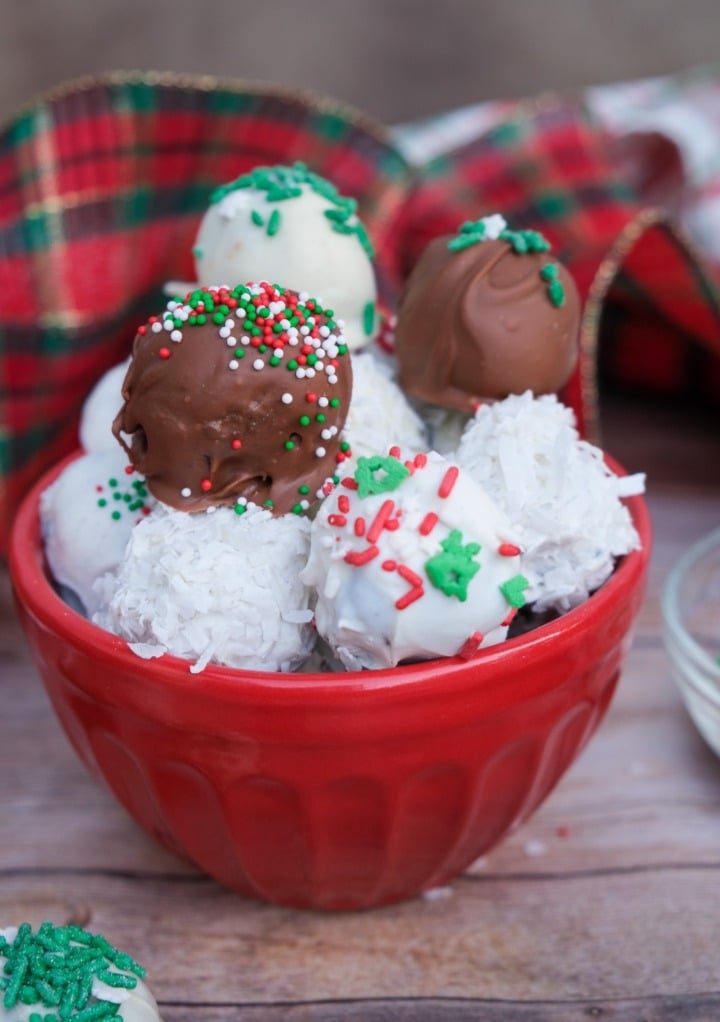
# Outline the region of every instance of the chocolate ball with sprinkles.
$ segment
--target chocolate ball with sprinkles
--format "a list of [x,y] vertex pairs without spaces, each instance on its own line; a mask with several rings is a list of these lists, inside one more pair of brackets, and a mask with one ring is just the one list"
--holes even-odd
[[201,285],[216,286],[247,280],[268,279],[313,294],[341,317],[347,344],[354,350],[371,341],[376,331],[376,285],[373,266],[373,246],[358,213],[354,198],[342,196],[334,185],[299,162],[291,166],[259,167],[216,189],[200,225],[193,250],[197,279]]
[[131,1022],[157,1022],[160,1018],[156,1001],[144,981],[145,969],[127,954],[118,950],[104,937],[74,925],[60,926],[45,921],[36,930],[27,922],[0,930],[0,1022],[102,1022],[113,1018]]
[[156,499],[176,509],[191,512],[219,506],[234,507],[240,514],[249,501],[275,513],[304,513],[329,484],[350,452],[341,434],[348,408],[352,384],[351,358],[334,312],[306,294],[262,281],[228,288],[199,288],[181,300],[170,300],[165,311],[139,328],[122,390],[123,404],[113,424],[113,432]]
[[464,223],[455,236],[435,238],[426,249],[407,282],[398,313],[395,340],[399,383],[409,395],[426,403],[471,414],[479,403],[531,390],[534,394],[555,393],[569,380],[577,361],[580,302],[575,283],[566,268],[552,257],[549,243],[539,232],[509,230],[503,217],[495,215]]
[[453,463],[432,452],[403,461],[398,449],[392,448],[387,456],[360,457],[353,475],[346,476],[321,506],[311,528],[311,553],[301,579],[317,590],[316,625],[318,632],[347,669],[394,667],[400,662],[446,656],[472,657],[478,649],[502,641],[517,610],[523,605],[527,582],[521,572],[521,551],[509,521],[483,489]]

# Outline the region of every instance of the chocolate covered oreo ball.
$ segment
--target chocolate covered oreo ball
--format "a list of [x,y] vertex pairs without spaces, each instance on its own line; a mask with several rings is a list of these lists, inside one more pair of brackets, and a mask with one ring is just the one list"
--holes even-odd
[[113,423],[113,432],[127,452],[133,467],[145,477],[150,491],[159,501],[179,510],[196,511],[216,506],[234,506],[239,512],[249,501],[278,513],[305,511],[350,451],[340,435],[348,408],[352,382],[350,355],[333,313],[305,294],[264,282],[227,288],[200,288],[182,300],[170,301],[165,311],[139,328],[122,390],[123,405]]
[[550,255],[550,245],[539,232],[509,230],[499,214],[463,224],[456,236],[437,238],[429,244],[407,282],[398,315],[395,341],[401,387],[410,395],[424,402],[470,413],[480,402],[530,390],[536,394],[557,392],[568,380],[576,363],[580,305],[576,287],[568,271]]

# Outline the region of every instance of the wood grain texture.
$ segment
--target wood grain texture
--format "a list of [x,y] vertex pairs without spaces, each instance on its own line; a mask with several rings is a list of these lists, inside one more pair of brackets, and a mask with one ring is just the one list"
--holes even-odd
[[600,1019],[604,1022],[695,1022],[720,1018],[720,975],[717,946],[720,918],[720,763],[699,738],[671,681],[662,646],[658,590],[673,559],[690,542],[720,521],[720,438],[695,413],[673,421],[653,421],[651,412],[619,405],[607,417],[608,446],[633,469],[637,457],[650,472],[650,502],[656,535],[649,588],[631,653],[614,702],[598,734],[537,815],[444,891],[393,907],[355,914],[302,913],[246,901],[228,892],[153,844],[78,763],[53,716],[14,617],[6,573],[0,590],[0,924],[73,920],[105,933],[147,965],[166,1022],[381,1020],[424,1022],[435,1019],[539,1022]]

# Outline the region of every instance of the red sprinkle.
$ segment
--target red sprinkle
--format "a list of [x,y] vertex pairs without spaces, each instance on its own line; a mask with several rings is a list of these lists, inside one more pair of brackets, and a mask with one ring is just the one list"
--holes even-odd
[[339,511],[346,515],[350,510],[350,501],[347,495],[343,494],[339,494],[337,503]]
[[237,450],[242,449],[242,440],[236,438],[231,441],[231,445],[232,449]]
[[354,521],[354,532],[357,537],[361,537],[365,534],[366,524],[365,520],[361,515]]
[[389,451],[389,455],[399,460],[401,456],[401,450],[399,446],[395,445],[390,447]]
[[347,519],[345,515],[339,514],[330,514],[327,519],[329,524],[335,527],[344,527],[347,523]]
[[396,570],[397,566],[397,562],[393,560],[389,559],[382,562],[381,566],[384,571],[391,572]]
[[415,467],[419,469],[424,468],[427,463],[427,456],[424,452],[420,452],[414,457],[413,462]]
[[424,596],[424,590],[421,588],[416,588],[409,591],[397,600],[395,604],[396,609],[401,610],[405,609],[413,603]]
[[418,529],[421,535],[426,536],[430,534],[439,520],[439,518],[437,514],[433,512],[428,512],[421,523]]
[[459,469],[455,466],[451,466],[446,472],[438,490],[438,495],[441,499],[445,499],[450,496],[459,475]]
[[511,608],[505,618],[501,623],[502,626],[509,627],[515,617],[517,613],[517,608]]
[[499,555],[509,557],[517,556],[521,554],[521,548],[511,543],[506,542],[500,544],[497,551]]
[[364,566],[375,558],[380,552],[378,546],[372,545],[361,551],[348,551],[344,557],[345,562],[353,566]]
[[166,347],[160,348],[158,353],[161,358],[166,359],[171,358],[171,353],[170,349]]
[[125,466],[124,472],[128,475],[129,475],[133,474],[134,470],[134,466],[129,464],[130,465]]
[[395,506],[393,501],[388,499],[384,501],[377,513],[367,533],[367,539],[371,544],[376,542],[392,513]]
[[416,587],[422,588],[423,584],[423,579],[409,567],[401,564],[397,568],[398,574],[406,581]]
[[205,492],[209,492],[212,487],[212,483],[210,479],[202,480],[200,485],[202,490]]
[[467,660],[471,659],[477,652],[484,638],[482,632],[476,631],[468,638],[458,652],[457,656],[462,659]]
[[310,392],[306,394],[306,401],[310,403],[315,403],[317,400],[317,396],[314,392]]
[[350,490],[355,491],[358,489],[359,485],[355,479],[351,476],[347,476],[341,480],[341,485]]

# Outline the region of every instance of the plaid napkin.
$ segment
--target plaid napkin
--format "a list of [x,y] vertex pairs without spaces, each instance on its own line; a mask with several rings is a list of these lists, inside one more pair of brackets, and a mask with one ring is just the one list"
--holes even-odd
[[[407,273],[429,239],[487,213],[501,212],[513,227],[541,229],[574,273],[584,300],[580,366],[563,395],[575,410],[584,434],[597,438],[598,365],[604,378],[668,395],[720,396],[720,307],[714,283],[720,251],[712,231],[690,243],[680,227],[707,222],[720,179],[706,172],[702,183],[688,153],[688,140],[663,129],[656,116],[671,92],[676,111],[699,104],[697,81],[663,80],[661,90],[645,89],[635,123],[621,123],[627,101],[600,90],[577,102],[555,97],[474,107],[425,124],[389,131],[334,103],[298,93],[198,79],[116,74],[58,89],[18,115],[0,134],[0,551],[18,500],[43,470],[76,445],[80,405],[102,372],[127,354],[137,324],[163,303],[163,281],[192,278],[191,245],[212,188],[257,165],[302,160],[356,199],[375,246],[383,307],[392,311]],[[702,78],[703,120],[719,138],[720,83],[708,75]],[[705,214],[694,221],[692,212],[705,202]]]

